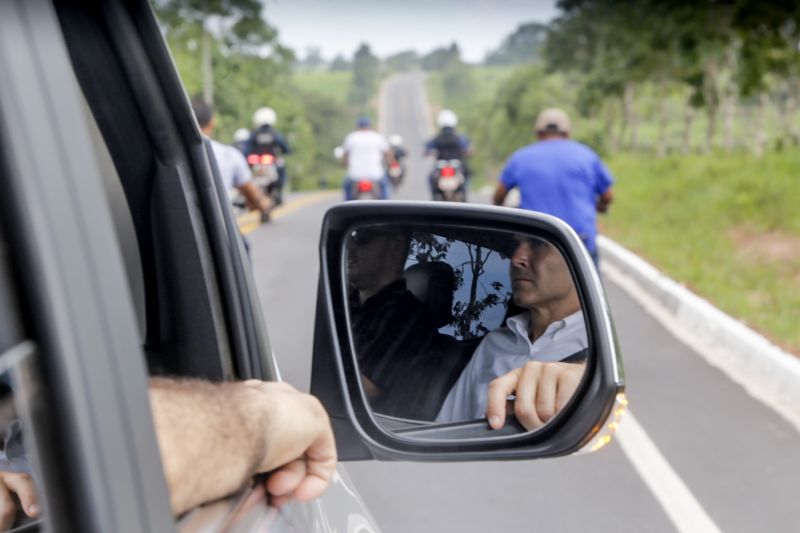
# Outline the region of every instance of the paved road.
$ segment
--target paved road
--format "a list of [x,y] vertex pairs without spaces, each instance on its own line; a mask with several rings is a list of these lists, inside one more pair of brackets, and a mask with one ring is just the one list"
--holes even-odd
[[[675,531],[800,532],[800,436],[797,431],[664,330],[645,310],[608,279],[607,289],[623,349],[631,410],[642,429],[643,440],[634,440],[628,432],[598,453],[551,460],[499,463],[426,464],[365,462],[348,464],[347,469],[365,501],[385,533],[413,531],[668,532]],[[250,235],[257,281],[279,363],[287,381],[307,391],[309,381],[313,318],[318,270],[317,244],[322,213],[339,198],[329,197],[289,212]],[[412,153],[408,181],[395,197],[410,199],[427,199],[421,144],[426,130],[421,78],[413,75],[390,80],[385,88],[386,108],[383,119],[386,132],[403,134]]]

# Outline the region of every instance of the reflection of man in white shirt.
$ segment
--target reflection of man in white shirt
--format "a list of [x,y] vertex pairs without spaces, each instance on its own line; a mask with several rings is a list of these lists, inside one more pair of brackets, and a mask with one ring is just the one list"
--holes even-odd
[[[487,414],[487,406],[491,401],[490,385],[502,377],[506,380],[513,378],[514,389],[544,375],[556,381],[548,384],[563,386],[559,392],[556,387],[538,387],[539,391],[553,389],[555,396],[548,399],[555,412],[563,406],[558,404],[565,398],[569,398],[579,382],[585,364],[560,363],[568,359],[585,358],[587,343],[586,329],[579,299],[569,270],[561,253],[547,242],[537,239],[521,239],[512,257],[510,270],[514,303],[528,310],[508,319],[505,326],[487,334],[448,395],[437,417],[438,423],[480,418]],[[532,361],[551,371],[531,377],[519,371]],[[538,423],[522,421],[523,425],[537,427]],[[537,388],[534,383],[534,397]]]
[[383,135],[371,129],[369,119],[361,118],[358,122],[359,129],[351,133],[346,137],[343,145],[344,153],[344,162],[347,167],[347,176],[345,186],[345,196],[347,200],[351,199],[351,185],[354,180],[371,180],[381,188],[381,196],[385,199],[388,195],[388,189],[386,185],[386,164],[393,160],[390,147]]

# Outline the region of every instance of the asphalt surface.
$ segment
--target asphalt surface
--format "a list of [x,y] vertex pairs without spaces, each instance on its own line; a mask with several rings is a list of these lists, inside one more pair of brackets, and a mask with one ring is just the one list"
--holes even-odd
[[[718,531],[730,532],[800,532],[800,436],[793,426],[753,398],[670,334],[626,293],[606,279],[606,286],[624,357],[630,409],[654,445]],[[637,450],[624,450],[617,441],[593,454],[538,461],[435,464],[364,462],[346,464],[346,469],[384,533],[419,531],[667,532],[681,530],[669,513],[684,513],[673,505],[679,495],[654,472],[649,471],[649,459],[630,460]],[[285,380],[303,390],[308,390],[318,267],[317,243],[324,210],[340,200],[337,195],[317,199],[287,213],[250,234],[254,270],[274,349]],[[390,79],[385,86],[384,133],[401,133],[411,154],[407,179],[394,198],[427,200],[426,174],[430,164],[422,159],[422,143],[427,132],[424,94],[419,74]]]

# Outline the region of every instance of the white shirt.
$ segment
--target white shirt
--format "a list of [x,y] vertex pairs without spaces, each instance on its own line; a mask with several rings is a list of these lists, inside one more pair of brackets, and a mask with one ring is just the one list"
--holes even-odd
[[343,146],[348,158],[348,178],[355,180],[363,179],[380,180],[385,176],[384,155],[390,147],[383,135],[371,130],[358,130],[349,134],[345,139]]
[[210,138],[213,154],[216,159],[225,190],[230,192],[231,189],[238,188],[250,181],[252,178],[252,174],[245,158],[241,152],[234,147],[219,142]]
[[522,366],[529,361],[552,362],[560,361],[588,347],[586,329],[582,311],[578,311],[560,320],[550,323],[543,334],[532,343],[529,337],[529,311],[507,319],[506,325],[487,334],[476,349],[470,361],[450,391],[436,418],[436,422],[449,422],[475,419],[484,417],[486,412],[488,387],[492,380]]

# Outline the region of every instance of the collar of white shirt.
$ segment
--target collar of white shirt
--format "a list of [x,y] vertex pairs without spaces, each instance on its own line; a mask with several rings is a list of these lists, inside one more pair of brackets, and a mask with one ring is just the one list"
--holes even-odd
[[578,310],[562,319],[554,321],[548,325],[541,337],[534,341],[530,341],[530,312],[526,311],[520,314],[508,318],[505,325],[519,338],[527,340],[528,344],[535,345],[541,340],[545,341],[548,344],[554,343],[564,337],[571,337],[579,333],[581,329],[585,328],[582,311]]

